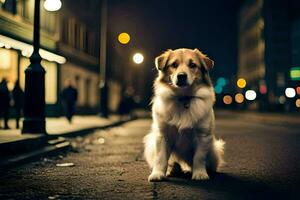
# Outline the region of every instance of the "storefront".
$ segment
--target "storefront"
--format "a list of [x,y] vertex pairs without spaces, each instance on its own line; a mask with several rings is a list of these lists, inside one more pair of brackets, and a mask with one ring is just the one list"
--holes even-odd
[[[12,90],[16,81],[19,79],[20,81],[21,88],[24,89],[25,79],[25,75],[24,70],[29,66],[30,62],[29,58],[32,52],[32,46],[23,42],[1,35],[0,36],[0,80],[5,78],[8,82],[8,86],[9,90]],[[58,98],[58,66],[65,63],[66,59],[61,56],[43,49],[40,49],[40,53],[42,58],[42,65],[46,71],[45,82],[45,98],[47,107],[55,109],[53,106],[57,104]],[[55,115],[53,110],[47,109],[47,113],[51,115]]]

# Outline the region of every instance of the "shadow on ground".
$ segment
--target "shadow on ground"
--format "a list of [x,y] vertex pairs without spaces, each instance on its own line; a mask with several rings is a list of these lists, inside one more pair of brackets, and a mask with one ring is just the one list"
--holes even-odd
[[296,198],[296,192],[286,191],[281,188],[277,188],[271,187],[265,183],[260,182],[246,177],[239,177],[235,175],[231,174],[222,173],[210,174],[210,180],[204,181],[195,181],[191,180],[191,174],[182,174],[176,177],[170,177],[162,184],[169,184],[174,186],[188,189],[190,188],[195,189],[199,188],[199,189],[208,191],[211,193],[220,193],[224,195],[222,199],[292,199]]

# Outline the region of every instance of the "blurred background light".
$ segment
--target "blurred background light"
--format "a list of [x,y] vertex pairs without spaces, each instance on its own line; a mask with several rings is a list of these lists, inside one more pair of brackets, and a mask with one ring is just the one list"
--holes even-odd
[[245,97],[246,99],[251,101],[256,99],[256,92],[253,90],[247,90],[245,94]]
[[144,58],[144,56],[140,53],[136,53],[133,55],[133,59],[134,63],[139,64],[141,64],[143,62]]
[[216,85],[214,88],[216,94],[218,94],[222,93],[223,89],[220,85]]
[[266,85],[260,85],[259,90],[261,94],[266,94],[267,93],[267,89]]
[[299,108],[300,108],[300,99],[297,99],[295,103],[296,107]]
[[300,94],[300,86],[296,87],[296,92],[299,96]]
[[285,95],[284,97],[283,95],[279,97],[278,100],[280,104],[284,104],[286,101]]
[[128,44],[130,40],[130,35],[128,33],[122,32],[124,33],[120,33],[118,36],[118,41],[122,44]]
[[44,4],[44,8],[48,11],[56,11],[60,9],[62,5],[61,1],[59,0],[45,0]]
[[293,88],[287,88],[286,87],[285,92],[286,97],[291,98],[295,97],[296,93],[295,89]]
[[300,80],[300,67],[294,67],[290,69],[290,76],[291,80]]
[[245,88],[246,86],[246,80],[243,78],[239,78],[237,81],[237,86],[240,88]]
[[244,97],[243,94],[239,93],[238,92],[235,96],[235,101],[238,103],[242,103],[244,101]]
[[232,103],[232,97],[229,95],[225,95],[223,98],[223,100],[224,104],[228,105]]
[[226,85],[227,82],[225,78],[221,77],[217,79],[217,85],[222,86],[222,87]]

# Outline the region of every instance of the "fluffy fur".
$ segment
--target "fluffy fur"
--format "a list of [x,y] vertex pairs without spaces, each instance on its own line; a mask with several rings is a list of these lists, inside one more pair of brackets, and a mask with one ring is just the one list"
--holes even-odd
[[[152,171],[148,179],[150,181],[162,181],[172,170],[174,163],[178,163],[183,171],[192,173],[192,179],[199,180],[204,180],[209,178],[207,170],[215,172],[223,164],[224,145],[224,141],[215,139],[214,132],[215,121],[214,117],[213,106],[215,99],[214,91],[209,77],[208,72],[213,66],[214,62],[197,49],[193,50],[189,49],[179,49],[175,50],[169,50],[156,58],[155,63],[158,70],[159,74],[154,83],[154,95],[152,107],[152,113],[153,121],[151,131],[144,139],[145,148],[144,153],[145,158]],[[183,87],[178,85],[178,75],[183,73],[187,75],[186,83]]]

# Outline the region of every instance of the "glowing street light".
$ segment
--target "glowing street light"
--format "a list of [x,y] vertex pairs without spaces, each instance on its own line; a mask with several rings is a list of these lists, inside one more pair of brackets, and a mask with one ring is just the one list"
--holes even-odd
[[246,80],[243,78],[239,78],[237,81],[237,86],[240,88],[245,88],[247,83],[246,84]]
[[256,95],[257,96],[255,91],[253,90],[247,90],[245,94],[245,97],[246,99],[251,101],[256,99]]
[[60,9],[62,5],[61,1],[59,0],[45,0],[44,4],[44,8],[48,11],[56,11]]
[[124,32],[122,34],[121,32],[118,36],[118,41],[122,44],[128,44],[130,40],[130,35],[128,33]]
[[295,89],[293,88],[287,88],[286,87],[285,92],[286,97],[291,98],[295,97],[296,93]]
[[133,59],[134,63],[139,64],[141,64],[143,62],[144,58],[144,56],[140,53],[136,53],[133,55]]

